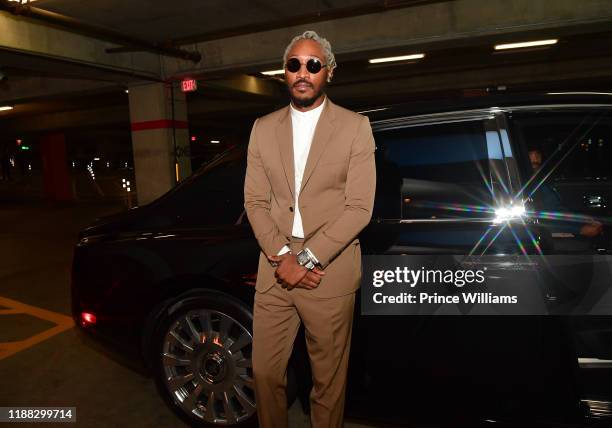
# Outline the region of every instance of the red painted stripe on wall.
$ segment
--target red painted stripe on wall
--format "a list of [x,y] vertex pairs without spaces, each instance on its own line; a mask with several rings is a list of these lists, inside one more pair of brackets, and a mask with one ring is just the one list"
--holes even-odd
[[[131,130],[134,131],[148,130],[161,129],[172,128],[173,121],[168,119],[162,119],[158,120],[155,120],[131,123]],[[180,129],[184,129],[188,128],[188,122],[175,120],[174,123],[174,127]]]
[[47,199],[59,201],[70,201],[74,199],[73,190],[69,173],[65,137],[63,133],[43,135],[40,139],[40,149],[42,161],[43,177],[43,189]]

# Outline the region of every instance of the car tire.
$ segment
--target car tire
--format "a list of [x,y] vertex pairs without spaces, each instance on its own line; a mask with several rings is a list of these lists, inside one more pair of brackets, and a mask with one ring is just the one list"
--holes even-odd
[[[229,426],[242,427],[258,427],[256,410],[251,409],[250,403],[255,403],[255,392],[252,387],[251,344],[253,329],[253,314],[242,302],[227,294],[211,291],[203,294],[182,299],[168,306],[155,329],[153,340],[153,368],[156,386],[167,405],[182,419],[192,426],[205,427]],[[189,368],[197,367],[205,372],[198,373],[199,380],[208,383],[202,388],[200,398],[207,392],[224,391],[216,387],[225,381],[214,374],[214,369],[232,373],[239,377],[234,379],[229,395],[230,409],[234,409],[235,417],[225,417],[225,395],[220,395],[215,408],[216,418],[206,415],[206,403],[196,402],[191,410],[185,405],[190,393],[197,392],[192,380],[174,391],[170,391],[170,385],[174,386],[183,381],[176,378],[186,374],[180,358],[171,365],[168,354],[178,357],[183,356],[172,353],[177,349],[185,351],[184,346],[176,337],[178,329],[189,329],[177,335],[186,342],[190,328],[186,320],[189,318],[196,331],[201,334],[208,315],[210,317],[212,348],[201,346],[199,350],[194,350],[196,361],[191,361]],[[297,398],[297,381],[295,371],[290,363],[287,369],[287,405],[291,406]],[[222,323],[232,343],[226,342],[229,350],[223,347],[224,343],[219,340],[220,344],[214,342],[215,337],[222,336]],[[232,366],[221,367],[228,363],[238,361],[240,367]],[[212,364],[207,369],[206,362]],[[231,353],[232,361],[227,360]],[[237,386],[239,393],[232,387]],[[234,346],[241,346],[238,351]],[[210,343],[205,340],[202,345]],[[242,343],[235,345],[241,339]],[[226,385],[230,386],[229,379]],[[172,331],[173,337],[169,337]]]
[[180,300],[166,309],[154,333],[153,342],[154,357],[153,368],[157,388],[167,404],[179,417],[192,426],[205,427],[232,426],[241,427],[257,426],[256,407],[251,363],[252,333],[252,312],[236,298],[220,293],[211,292]]

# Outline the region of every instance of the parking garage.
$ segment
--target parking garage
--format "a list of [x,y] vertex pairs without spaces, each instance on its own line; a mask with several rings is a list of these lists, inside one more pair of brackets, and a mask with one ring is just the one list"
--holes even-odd
[[[283,51],[294,36],[313,29],[331,42],[338,66],[325,94],[338,105],[377,120],[401,105],[402,114],[419,116],[496,107],[501,100],[537,99],[537,105],[606,106],[612,93],[612,3],[604,1],[450,0],[370,1],[366,0],[268,1],[152,1],[0,0],[0,151],[3,175],[0,184],[0,234],[3,243],[0,261],[0,406],[76,408],[78,426],[186,426],[186,422],[165,406],[153,379],[103,349],[85,342],[76,330],[71,297],[75,248],[83,230],[102,217],[125,214],[174,195],[173,190],[208,169],[224,163],[228,153],[247,145],[255,119],[287,106],[289,102],[284,75]],[[589,413],[589,423],[599,423],[610,413],[612,353],[609,358],[582,355],[576,366],[581,406]],[[299,390],[289,411],[290,427],[308,426],[307,407]],[[383,422],[349,411],[345,426],[382,426]],[[203,187],[220,193],[233,176],[219,173],[219,178]],[[593,143],[608,151],[612,136],[602,130]],[[146,230],[161,242],[176,231]],[[120,265],[126,272],[139,263],[137,256],[130,265]],[[207,202],[193,202],[195,215]],[[214,241],[221,251],[224,241]],[[543,142],[554,137],[541,134]],[[188,222],[189,231],[199,228]]]

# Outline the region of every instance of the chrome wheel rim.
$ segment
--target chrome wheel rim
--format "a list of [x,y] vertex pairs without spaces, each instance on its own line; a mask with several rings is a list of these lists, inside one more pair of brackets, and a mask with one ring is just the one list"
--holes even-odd
[[167,390],[185,412],[209,423],[220,425],[231,425],[239,423],[252,416],[256,409],[251,359],[252,345],[252,335],[242,324],[226,314],[212,310],[194,310],[187,313],[172,324],[165,335],[162,350],[162,364]]

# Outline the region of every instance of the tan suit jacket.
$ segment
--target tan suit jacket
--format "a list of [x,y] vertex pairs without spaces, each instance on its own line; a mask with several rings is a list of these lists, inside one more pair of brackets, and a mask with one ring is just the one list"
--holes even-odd
[[[304,247],[308,247],[321,263],[326,273],[318,287],[310,291],[314,297],[335,297],[353,292],[359,288],[361,277],[361,249],[357,235],[371,220],[376,182],[374,151],[375,145],[368,117],[356,113],[336,105],[327,98],[317,124],[307,159],[298,200],[304,233]],[[276,282],[275,269],[268,261],[267,255],[276,255],[284,245],[290,243],[294,217],[295,185],[291,110],[288,106],[255,120],[250,136],[247,167],[244,189],[245,210],[261,249],[255,290],[262,292],[269,290]]]

